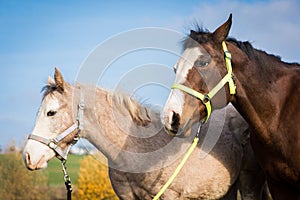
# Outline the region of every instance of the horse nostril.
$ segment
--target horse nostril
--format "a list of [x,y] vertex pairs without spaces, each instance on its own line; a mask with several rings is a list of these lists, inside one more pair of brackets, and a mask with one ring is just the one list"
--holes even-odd
[[29,153],[26,153],[25,158],[25,160],[26,164],[25,162],[27,169],[31,170],[35,170],[36,168],[36,166],[31,164],[30,157]]
[[172,132],[177,133],[178,131],[178,130],[180,123],[180,115],[177,113],[173,111],[172,120],[171,126],[172,128]]
[[25,157],[26,163],[27,164],[31,164],[30,161],[30,157],[29,153],[26,153]]

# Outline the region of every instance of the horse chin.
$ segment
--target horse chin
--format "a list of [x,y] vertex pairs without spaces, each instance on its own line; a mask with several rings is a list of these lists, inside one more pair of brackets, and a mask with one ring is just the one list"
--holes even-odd
[[40,161],[36,167],[36,170],[45,169],[47,168],[48,164],[48,162],[41,162],[40,164]]
[[191,132],[191,127],[192,121],[190,117],[183,126],[184,127],[180,127],[177,134],[176,133],[176,137],[185,138],[185,137],[189,137]]
[[180,130],[176,136],[177,137],[181,138],[185,138],[190,136],[191,130],[190,128],[186,129],[187,128],[182,128],[184,129]]
[[178,134],[173,131],[169,129],[167,128],[169,127],[164,126],[164,130],[169,136],[176,137],[176,134]]
[[190,136],[191,130],[190,124],[190,120],[188,120],[188,121],[183,128],[180,127],[177,132],[172,131],[165,127],[165,132],[169,135],[173,137],[185,138]]

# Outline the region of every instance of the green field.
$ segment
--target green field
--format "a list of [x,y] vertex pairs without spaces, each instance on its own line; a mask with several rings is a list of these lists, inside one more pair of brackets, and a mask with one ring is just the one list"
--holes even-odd
[[[53,158],[48,164],[48,166],[46,170],[45,168],[45,172],[48,176],[48,185],[53,186],[64,186],[64,180],[62,168],[61,161],[56,158]],[[66,164],[67,168],[68,175],[69,175],[73,186],[75,184],[77,180],[80,167],[80,160],[85,156],[73,155],[68,155],[68,159]]]

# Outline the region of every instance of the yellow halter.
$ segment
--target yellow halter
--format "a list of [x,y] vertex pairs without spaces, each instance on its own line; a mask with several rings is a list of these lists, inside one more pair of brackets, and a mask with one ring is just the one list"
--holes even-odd
[[203,94],[181,84],[173,84],[170,89],[178,89],[183,91],[200,100],[206,108],[207,112],[207,115],[205,121],[206,123],[210,116],[212,111],[211,100],[211,99],[228,81],[230,93],[232,95],[236,94],[236,88],[233,77],[232,72],[231,58],[232,58],[227,48],[225,41],[223,41],[222,44],[223,49],[225,57],[225,61],[227,70],[227,74],[222,79],[208,94]]

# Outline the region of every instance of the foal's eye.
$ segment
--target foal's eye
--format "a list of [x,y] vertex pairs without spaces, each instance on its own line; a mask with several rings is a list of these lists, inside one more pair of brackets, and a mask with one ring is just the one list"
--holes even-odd
[[56,114],[56,111],[51,110],[47,112],[47,115],[48,117],[53,116]]

